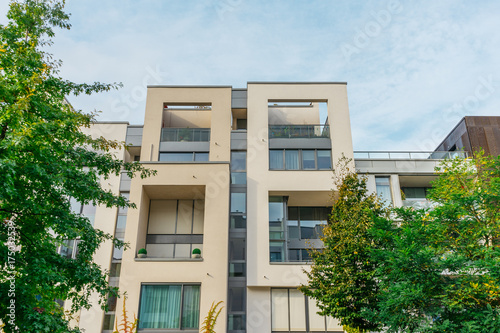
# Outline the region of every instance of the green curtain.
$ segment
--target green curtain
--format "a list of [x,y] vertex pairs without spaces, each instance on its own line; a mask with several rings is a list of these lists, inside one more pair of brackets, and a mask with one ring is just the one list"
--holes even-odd
[[198,329],[199,325],[199,317],[200,313],[199,309],[200,291],[200,286],[184,286],[183,310],[182,315],[182,328],[187,329]]
[[139,318],[139,328],[179,328],[181,292],[181,285],[144,285],[142,287],[140,313]]

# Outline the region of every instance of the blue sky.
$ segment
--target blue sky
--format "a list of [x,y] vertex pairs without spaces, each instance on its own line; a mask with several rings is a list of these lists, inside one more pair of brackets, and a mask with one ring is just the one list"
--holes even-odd
[[[354,150],[433,150],[464,115],[500,115],[500,2],[496,0],[467,1],[443,0],[433,2],[397,1],[356,1],[340,0],[332,1],[178,0],[67,0],[67,6],[73,27],[70,31],[58,31],[51,52],[63,61],[61,76],[77,82],[122,82],[125,86],[118,91],[85,97],[68,98],[74,106],[87,111],[102,110],[100,120],[126,120],[133,124],[142,124],[144,115],[146,84],[197,85],[231,85],[236,88],[246,87],[246,81],[347,81]],[[0,4],[0,22],[5,23],[6,3]]]

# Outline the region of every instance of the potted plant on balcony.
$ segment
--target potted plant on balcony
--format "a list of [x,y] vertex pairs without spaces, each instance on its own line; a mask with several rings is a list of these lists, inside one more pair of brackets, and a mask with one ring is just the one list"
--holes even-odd
[[142,248],[138,250],[138,258],[146,258],[147,256],[147,250],[144,248]]
[[196,248],[192,250],[192,258],[201,258],[201,250],[198,248]]

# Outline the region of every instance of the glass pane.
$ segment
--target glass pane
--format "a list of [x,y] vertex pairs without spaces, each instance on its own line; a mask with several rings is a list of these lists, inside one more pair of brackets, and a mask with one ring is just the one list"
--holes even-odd
[[123,255],[123,248],[120,248],[114,247],[113,254],[112,258],[115,260],[121,260]]
[[314,169],[316,168],[315,163],[315,151],[313,150],[302,150],[302,168],[305,169]]
[[60,251],[61,256],[68,258],[72,258],[73,253],[74,241],[75,240],[65,240],[64,242],[63,240],[63,245],[61,246]]
[[228,317],[228,330],[245,330],[246,328],[246,324],[245,315],[241,314],[229,314]]
[[177,206],[177,200],[150,200],[150,209],[148,229],[148,234],[175,234],[175,230]]
[[195,200],[194,202],[193,223],[193,234],[203,234],[204,220],[204,209],[205,201],[203,200]]
[[427,188],[423,187],[407,187],[402,189],[406,197],[406,199],[422,199],[426,198],[426,196]]
[[82,207],[82,215],[88,218],[92,226],[94,225],[95,216],[96,210],[96,206],[95,206],[92,204],[87,204]]
[[284,262],[284,242],[282,242],[270,241],[270,261],[273,262]]
[[231,184],[246,184],[246,173],[244,172],[232,172],[231,175]]
[[119,277],[120,275],[121,267],[121,263],[113,263],[111,264],[110,273],[110,277]]
[[114,330],[115,322],[115,315],[113,314],[107,314],[104,316],[103,329],[104,330]]
[[191,244],[175,244],[175,258],[191,258]]
[[283,150],[270,150],[269,153],[270,154],[269,161],[269,169],[272,170],[281,170],[284,168],[283,165]]
[[209,153],[197,153],[199,152],[195,153],[195,161],[197,161],[204,162],[209,161]]
[[197,329],[199,325],[199,308],[200,290],[200,286],[184,286],[183,304],[182,319],[182,329]]
[[192,234],[193,212],[193,208],[194,200],[178,200],[177,227],[176,234]]
[[301,261],[300,256],[300,250],[298,249],[289,249],[288,252],[288,261]]
[[302,261],[311,261],[311,259],[310,250],[306,249],[301,249],[301,254],[302,258],[301,256]]
[[288,318],[288,289],[271,289],[271,303],[272,313],[271,317],[272,331],[289,331]]
[[389,177],[377,177],[375,178],[376,182],[376,186],[377,196],[387,204],[391,204],[392,202],[390,183]]
[[285,203],[284,202],[283,197],[269,197],[269,221],[283,221],[284,219],[284,207]]
[[329,150],[318,150],[317,153],[318,170],[319,169],[332,169],[331,160],[331,151]]
[[116,225],[116,230],[117,232],[125,230],[127,217],[126,215],[118,215]]
[[189,162],[193,161],[193,153],[160,153],[159,160],[159,161],[174,162]]
[[231,212],[236,212],[245,213],[246,211],[246,193],[231,193]]
[[70,198],[70,201],[71,211],[76,214],[80,214],[81,212],[82,205],[73,198]]
[[293,289],[289,289],[290,315],[290,331],[306,331],[306,320],[305,316],[306,312],[305,305],[305,297],[300,291]]
[[308,297],[309,317],[309,323],[310,331],[319,331],[324,332],[326,328],[325,317],[318,314],[319,309],[316,304],[316,300],[309,298]]
[[287,221],[288,233],[288,238],[291,239],[299,239],[299,232],[298,221],[294,220],[289,220]]
[[173,258],[174,256],[174,244],[147,244],[146,247],[147,253],[148,251],[147,256],[153,258]]
[[232,152],[231,155],[231,170],[246,170],[246,152]]
[[230,226],[231,229],[235,229],[246,228],[246,218],[245,216],[235,215],[231,215],[231,219]]
[[299,168],[299,157],[298,150],[285,150],[285,169],[288,170],[298,170]]
[[245,288],[243,287],[230,287],[229,290],[229,305],[228,310],[231,312],[245,311]]
[[229,244],[230,248],[229,250],[230,252],[229,260],[245,260],[245,251],[246,243],[244,238],[238,238],[236,239],[231,239]]
[[142,287],[139,316],[139,328],[168,328],[173,329],[175,328],[180,329],[179,321],[180,315],[181,293],[181,285],[147,285]]
[[[118,214],[126,214],[128,210],[128,208],[126,207],[122,208],[121,206],[118,210]],[[130,193],[128,192],[121,192],[120,195],[124,197],[128,200],[130,196]]]
[[245,263],[230,263],[229,266],[229,276],[232,277],[243,277],[247,274],[246,273],[245,271],[246,267]]

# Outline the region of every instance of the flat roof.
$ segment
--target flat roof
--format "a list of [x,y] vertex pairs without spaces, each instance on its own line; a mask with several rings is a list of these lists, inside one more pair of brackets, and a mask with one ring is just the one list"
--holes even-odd
[[321,84],[340,84],[347,85],[347,82],[324,82],[326,81],[320,82],[312,82],[308,81],[304,82],[296,82],[290,81],[292,82],[274,81],[267,81],[269,82],[263,81],[250,81],[246,83],[249,84],[281,84],[300,85],[305,85],[310,84],[314,85]]

